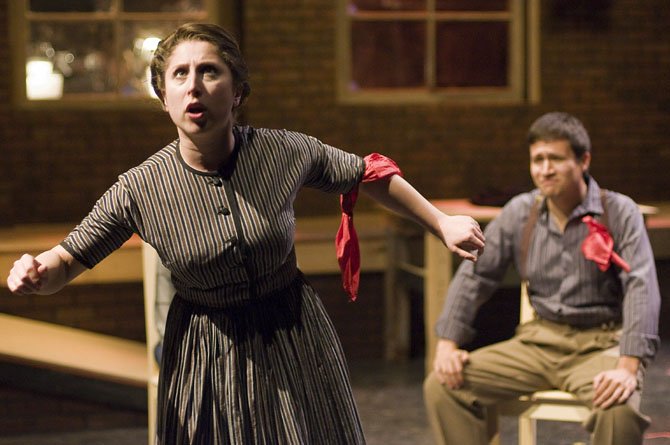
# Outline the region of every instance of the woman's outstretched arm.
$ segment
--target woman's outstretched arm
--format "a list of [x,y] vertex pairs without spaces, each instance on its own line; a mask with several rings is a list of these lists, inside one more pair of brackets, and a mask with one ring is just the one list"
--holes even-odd
[[40,254],[36,258],[28,254],[22,255],[14,264],[7,279],[7,284],[10,291],[18,295],[38,294],[45,295],[52,294],[58,291],[80,274],[87,269],[61,246],[57,245],[53,248]]
[[451,251],[468,260],[475,261],[484,248],[485,238],[479,224],[471,217],[458,215],[450,216],[443,213],[434,206],[411,185],[399,175],[394,175],[387,179],[360,183],[360,190],[373,199],[391,210],[418,223],[439,238],[447,247]]

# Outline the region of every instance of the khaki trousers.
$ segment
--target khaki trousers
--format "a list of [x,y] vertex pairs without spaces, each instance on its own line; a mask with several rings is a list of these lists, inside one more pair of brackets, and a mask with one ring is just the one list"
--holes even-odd
[[[559,389],[573,393],[588,406],[591,406],[593,394],[592,380],[599,372],[614,368],[618,359],[619,327],[607,326],[582,330],[540,319],[536,319],[518,327],[516,335],[512,339],[482,348],[471,353],[469,363],[465,366],[463,387],[457,390],[451,390],[445,385],[440,384],[432,372],[424,381],[424,398],[431,427],[437,444],[456,445],[476,444],[483,445],[488,443],[487,430],[486,407],[501,401],[511,399],[540,390]],[[637,390],[625,404],[612,406],[608,409],[594,409],[584,426],[588,431],[593,432],[593,445],[631,445],[642,444],[644,430],[649,424],[649,419],[639,412],[643,373],[640,368]]]

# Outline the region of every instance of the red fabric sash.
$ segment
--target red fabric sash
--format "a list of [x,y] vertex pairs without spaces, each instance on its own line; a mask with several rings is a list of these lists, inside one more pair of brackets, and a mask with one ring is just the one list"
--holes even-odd
[[584,240],[581,247],[584,255],[586,259],[594,261],[598,266],[601,271],[605,271],[610,267],[611,261],[627,272],[630,272],[630,267],[617,253],[613,251],[614,242],[606,226],[598,222],[592,216],[586,216],[581,219],[589,227],[589,233]]
[[[356,301],[360,279],[360,252],[358,238],[354,226],[353,211],[358,195],[358,185],[349,192],[342,195],[340,200],[342,212],[341,223],[337,233],[335,241],[337,258],[341,270],[343,286],[351,301]],[[365,157],[366,168],[361,182],[369,182],[389,178],[395,174],[403,175],[395,162],[389,158],[378,153],[372,153]]]

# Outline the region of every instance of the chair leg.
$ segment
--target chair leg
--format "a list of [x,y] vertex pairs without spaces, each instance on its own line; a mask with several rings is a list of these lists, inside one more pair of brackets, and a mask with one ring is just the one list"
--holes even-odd
[[519,437],[518,444],[521,445],[536,445],[536,439],[537,421],[530,416],[526,414],[521,414],[518,419],[518,433]]
[[489,440],[489,445],[500,445],[499,422],[499,417],[498,410],[496,406],[488,406],[486,412],[487,429],[487,433]]

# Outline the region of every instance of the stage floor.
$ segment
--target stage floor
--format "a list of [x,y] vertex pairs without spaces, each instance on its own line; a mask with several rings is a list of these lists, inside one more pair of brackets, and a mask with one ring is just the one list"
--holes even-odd
[[[352,362],[350,366],[352,380],[366,435],[368,445],[433,445],[426,421],[422,398],[423,358],[403,363],[390,363],[376,360]],[[670,374],[670,344],[666,344],[648,371],[643,402],[643,411],[652,417],[653,423],[648,432],[644,445],[670,444]],[[146,443],[146,428],[134,428],[31,436],[0,437],[0,445],[136,445]],[[558,422],[541,422],[538,427],[539,443],[543,445],[564,445],[581,441],[586,442],[588,438],[578,425]],[[502,417],[501,422],[502,444],[516,444],[516,425],[513,418]]]

